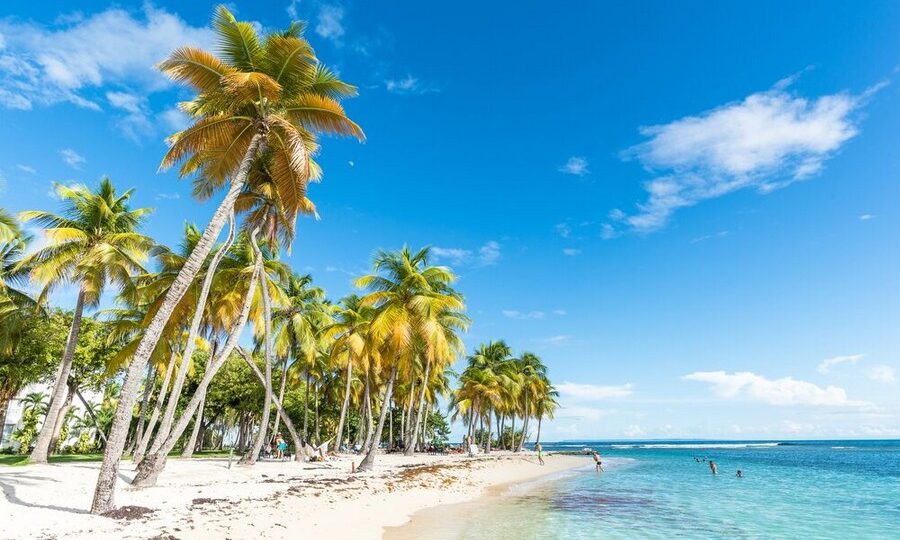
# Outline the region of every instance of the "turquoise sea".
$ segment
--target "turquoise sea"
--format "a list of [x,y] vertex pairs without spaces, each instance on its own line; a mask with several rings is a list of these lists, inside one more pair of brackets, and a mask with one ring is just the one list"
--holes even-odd
[[[430,523],[426,535],[417,527],[419,539],[586,538],[700,538],[743,539],[772,538],[860,539],[900,539],[900,441],[634,441],[622,442],[574,441],[544,444],[545,451],[576,451],[588,446],[602,452],[606,473],[596,473],[588,457],[584,468],[515,487],[490,502],[465,503],[451,511],[438,509],[421,517]],[[712,476],[707,461],[715,460],[720,474]],[[738,469],[743,470],[744,478],[735,476]]]

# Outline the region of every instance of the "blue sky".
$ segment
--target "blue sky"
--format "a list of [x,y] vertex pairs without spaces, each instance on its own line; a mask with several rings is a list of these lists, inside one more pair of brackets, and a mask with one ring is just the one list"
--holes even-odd
[[[376,248],[432,245],[442,261],[458,270],[474,324],[466,339],[468,345],[499,338],[544,357],[562,394],[563,409],[545,428],[545,438],[708,437],[715,438],[898,437],[900,346],[900,188],[898,184],[900,5],[893,2],[644,3],[643,7],[585,2],[553,6],[545,2],[424,4],[420,2],[367,3],[300,1],[230,3],[240,17],[267,27],[285,26],[292,17],[311,21],[308,34],[321,59],[361,90],[345,107],[367,132],[368,142],[328,139],[319,158],[325,179],[309,191],[323,219],[301,221],[290,264],[308,272],[336,298],[350,291],[351,277],[365,271]],[[151,69],[173,46],[209,43],[210,2],[5,2],[0,18],[0,203],[11,210],[54,207],[50,182],[93,183],[106,173],[121,187],[136,187],[135,203],[157,208],[146,230],[162,242],[176,242],[185,220],[204,223],[215,206],[191,200],[189,183],[156,171],[167,135],[185,122],[173,107],[187,96]],[[63,289],[55,300],[66,305],[72,296]]]

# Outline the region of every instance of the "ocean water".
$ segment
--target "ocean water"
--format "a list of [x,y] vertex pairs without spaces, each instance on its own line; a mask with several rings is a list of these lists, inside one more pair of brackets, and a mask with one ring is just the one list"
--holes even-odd
[[[460,538],[469,539],[695,538],[724,539],[790,538],[843,539],[900,539],[900,441],[753,441],[749,442],[681,441],[604,442],[578,441],[544,445],[545,451],[574,450],[590,447],[602,452],[605,472],[596,473],[588,456],[584,468],[509,489],[504,495],[491,499],[428,511],[414,517],[415,537],[423,540]],[[720,474],[712,476],[707,461],[715,460]],[[404,538],[402,528],[388,538]],[[744,472],[744,478],[736,478],[738,468]]]

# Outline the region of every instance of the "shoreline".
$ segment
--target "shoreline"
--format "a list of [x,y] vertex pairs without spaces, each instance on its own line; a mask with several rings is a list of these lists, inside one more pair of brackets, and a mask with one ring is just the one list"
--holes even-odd
[[[411,521],[415,514],[426,509],[472,501],[519,484],[585,465],[584,457],[548,454],[545,467],[539,466],[532,452],[495,452],[486,456],[380,455],[375,473],[350,474],[352,462],[359,462],[360,456],[339,456],[322,463],[262,462],[252,467],[228,465],[226,459],[171,460],[157,486],[134,491],[120,479],[117,507],[134,507],[123,520],[87,514],[99,463],[80,463],[22,466],[0,471],[0,482],[7,504],[0,506],[0,522],[12,525],[0,532],[0,538],[149,538],[172,539],[242,538],[293,538],[298,533],[319,533],[334,537],[379,538]],[[133,473],[130,463],[123,463],[122,477],[130,478]]]

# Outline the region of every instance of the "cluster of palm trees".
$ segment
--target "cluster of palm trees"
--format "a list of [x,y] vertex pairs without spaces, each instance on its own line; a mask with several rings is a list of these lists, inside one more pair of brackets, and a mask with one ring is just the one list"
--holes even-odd
[[[465,351],[459,334],[469,326],[462,295],[453,288],[456,277],[449,268],[432,264],[428,249],[378,252],[371,273],[355,281],[360,291],[333,304],[308,276],[296,275],[278,256],[291,247],[298,215],[316,215],[316,208],[306,195],[307,184],[322,177],[315,161],[320,133],[364,138],[361,130],[345,113],[339,102],[357,91],[318,61],[299,23],[261,36],[253,24],[239,21],[224,7],[218,7],[212,22],[218,41],[217,54],[190,47],[178,48],[158,67],[176,81],[190,86],[197,95],[180,106],[193,120],[188,128],[171,136],[161,168],[179,166],[179,175],[192,177],[194,195],[201,201],[218,195],[221,201],[204,230],[188,224],[177,249],[160,245],[139,231],[151,210],[131,207],[132,190],[119,193],[107,177],[93,190],[83,186],[56,186],[62,212],[24,211],[19,219],[43,230],[43,247],[27,252],[28,239],[17,219],[0,208],[0,352],[15,343],[17,326],[42,309],[50,291],[65,284],[77,291],[74,313],[42,427],[29,459],[45,463],[58,436],[65,405],[78,390],[69,377],[85,309],[97,307],[104,292],[116,294],[116,306],[102,312],[111,327],[108,340],[118,349],[107,370],[122,374],[120,389],[100,429],[106,441],[92,508],[96,514],[113,510],[118,466],[127,447],[138,467],[134,486],[153,485],[178,443],[187,457],[194,449],[210,384],[226,362],[245,361],[265,393],[251,444],[241,461],[252,465],[282,424],[290,434],[298,460],[311,455],[322,441],[311,441],[308,427],[309,391],[313,389],[317,427],[320,382],[340,378],[338,421],[326,438],[331,450],[355,449],[363,456],[359,470],[371,470],[388,426],[387,445],[411,453],[422,447],[430,413],[450,388],[450,367]],[[511,446],[522,447],[529,419],[552,415],[555,401],[543,364],[532,354],[514,360],[503,343],[491,343],[476,350],[451,401],[473,434],[475,424],[522,420],[524,434]],[[306,393],[301,430],[285,410],[286,390],[302,383]],[[254,336],[252,351],[238,345],[248,325]],[[41,285],[35,298],[26,293],[26,280]],[[400,421],[395,435],[395,415],[399,410]]]
[[[541,422],[545,418],[552,418],[557,407],[558,394],[547,376],[547,369],[538,356],[527,351],[514,358],[510,348],[504,341],[491,341],[478,347],[472,355],[468,357],[466,367],[459,377],[459,388],[453,393],[451,404],[454,420],[461,419],[467,427],[466,440],[483,447],[485,452],[490,452],[492,443],[492,425],[496,425],[497,433],[496,441],[501,447],[518,452],[522,449],[529,432],[529,422],[534,418],[538,422],[535,443],[540,441]],[[516,419],[522,420],[521,431],[516,431]],[[509,421],[510,435],[506,436],[506,421]]]

